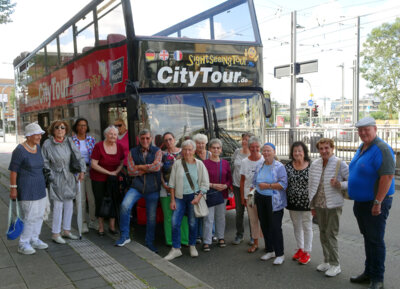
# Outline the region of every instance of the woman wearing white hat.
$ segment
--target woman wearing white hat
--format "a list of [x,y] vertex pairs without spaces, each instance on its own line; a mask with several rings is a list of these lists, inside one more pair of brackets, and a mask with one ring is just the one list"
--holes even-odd
[[22,211],[24,226],[23,231],[19,240],[18,252],[22,254],[34,254],[36,249],[45,249],[49,246],[39,239],[46,205],[45,179],[43,173],[44,163],[39,144],[44,132],[37,123],[31,123],[25,127],[25,132],[26,140],[23,144],[19,144],[13,152],[9,167],[10,173],[10,199],[19,199]]

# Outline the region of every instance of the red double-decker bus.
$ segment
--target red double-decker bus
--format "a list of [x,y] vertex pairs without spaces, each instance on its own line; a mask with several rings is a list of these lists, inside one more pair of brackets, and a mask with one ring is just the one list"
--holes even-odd
[[[207,134],[209,138],[218,137],[223,140],[225,153],[229,155],[236,146],[236,141],[242,132],[251,132],[261,137],[264,133],[265,117],[271,113],[270,105],[263,95],[263,62],[262,45],[252,0],[233,0],[224,2],[197,15],[187,18],[189,8],[170,5],[159,6],[161,1],[93,0],[32,52],[23,53],[14,60],[19,119],[18,133],[22,135],[24,125],[37,120],[43,128],[47,128],[52,120],[65,119],[71,122],[82,116],[88,119],[92,132],[97,139],[101,139],[103,130],[117,118],[124,118],[128,126],[131,146],[136,145],[136,136],[141,129],[148,128],[156,135],[170,130],[179,139],[201,132]],[[185,19],[177,24],[170,26],[172,19]]]

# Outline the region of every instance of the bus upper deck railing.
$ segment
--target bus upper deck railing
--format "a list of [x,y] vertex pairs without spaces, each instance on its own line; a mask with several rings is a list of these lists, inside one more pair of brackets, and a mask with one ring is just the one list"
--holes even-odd
[[[311,158],[314,159],[319,157],[319,153],[316,144],[321,137],[334,139],[335,148],[334,149],[334,154],[345,161],[350,162],[359,146],[361,142],[356,128],[325,128],[322,127],[318,128],[293,128],[294,141],[303,141],[308,146]],[[289,136],[290,128],[267,128],[266,131],[265,141],[268,142],[274,143],[276,147],[276,153],[281,159],[289,159]],[[394,150],[396,155],[400,154],[400,127],[394,127],[378,126],[377,135],[389,144]]]

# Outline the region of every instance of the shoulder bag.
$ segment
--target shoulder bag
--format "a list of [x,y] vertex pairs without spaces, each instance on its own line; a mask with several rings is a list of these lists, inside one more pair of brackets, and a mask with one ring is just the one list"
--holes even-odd
[[[341,164],[341,160],[339,158],[336,165],[336,166],[334,178],[337,179],[337,178]],[[350,198],[348,194],[348,190],[346,189],[340,189],[344,199],[350,200]]]
[[71,153],[69,165],[69,169],[71,173],[76,174],[80,173],[82,171],[81,167],[80,162],[76,156],[72,148],[71,143],[72,139],[71,141],[68,137],[67,143],[68,142]]
[[13,203],[12,199],[10,199],[9,206],[7,233],[7,239],[12,240],[14,240],[18,238],[21,234],[23,230],[24,226],[24,224],[20,217],[20,213],[19,208],[18,201],[19,200],[15,199],[16,213],[16,217],[13,221],[12,214],[12,209]]
[[[214,189],[209,189],[207,192],[207,200],[206,200],[208,207],[211,207],[224,203],[224,200],[222,192]],[[220,160],[219,173],[219,183],[221,183],[222,169],[222,160]]]
[[[199,218],[207,216],[209,212],[208,207],[205,200],[205,196],[203,195],[200,199],[198,203],[194,205],[194,212],[196,217]],[[184,169],[186,177],[193,191],[195,190],[194,185],[187,167],[186,163],[184,159],[182,159],[182,165]]]

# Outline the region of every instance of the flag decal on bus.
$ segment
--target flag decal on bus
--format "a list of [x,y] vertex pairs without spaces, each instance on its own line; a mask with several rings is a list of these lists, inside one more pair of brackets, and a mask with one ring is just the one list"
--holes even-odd
[[161,50],[159,54],[159,58],[164,61],[168,60],[169,56],[169,54],[167,50]]
[[177,61],[181,61],[183,57],[182,51],[178,50],[177,49],[174,53],[174,59]]
[[147,50],[145,53],[146,62],[147,61],[151,61],[155,60],[156,57],[156,53],[152,50]]

